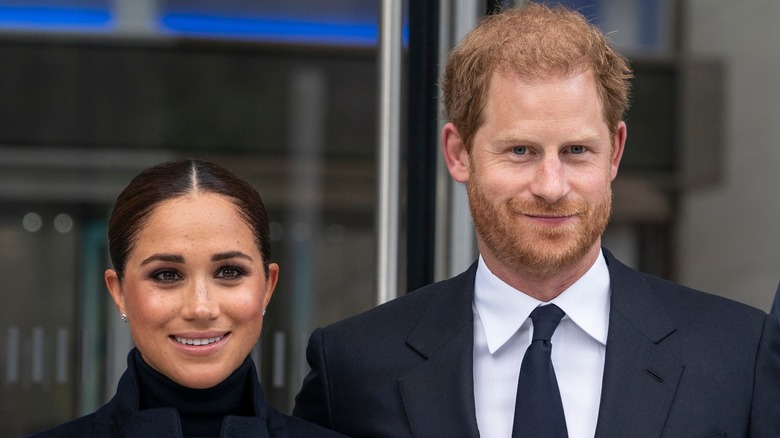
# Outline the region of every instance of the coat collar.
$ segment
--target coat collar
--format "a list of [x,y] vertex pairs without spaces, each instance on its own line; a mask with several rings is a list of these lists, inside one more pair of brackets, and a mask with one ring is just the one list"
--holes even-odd
[[[174,408],[162,408],[139,410],[139,396],[138,382],[135,365],[133,361],[135,349],[128,354],[128,365],[127,369],[120,379],[115,396],[105,405],[96,412],[96,422],[111,425],[116,428],[123,431],[125,436],[150,436],[181,437],[182,433],[179,415]],[[252,417],[226,416],[222,426],[221,437],[228,438],[249,436],[268,437],[268,410],[262,389],[255,373],[253,373],[252,392],[256,416]]]
[[[124,436],[139,437],[143,436],[154,437],[182,437],[182,431],[179,416],[174,408],[158,408],[133,412],[120,427],[124,432]],[[237,438],[250,436],[261,438],[269,438],[268,428],[263,418],[255,417],[226,416],[223,422],[220,436],[226,438]]]
[[[472,305],[474,293],[474,282],[477,266],[476,262],[463,273],[453,278],[431,285],[433,297],[417,324],[407,338],[407,344],[426,358],[433,356],[441,346],[449,342],[459,328],[465,325],[473,326],[473,314]],[[610,328],[608,341],[619,334],[612,327],[614,314],[620,315],[620,319],[633,326],[633,331],[643,337],[652,344],[656,344],[675,331],[676,327],[663,306],[656,298],[646,276],[622,264],[606,248],[602,250],[609,269],[612,293],[610,311]]]

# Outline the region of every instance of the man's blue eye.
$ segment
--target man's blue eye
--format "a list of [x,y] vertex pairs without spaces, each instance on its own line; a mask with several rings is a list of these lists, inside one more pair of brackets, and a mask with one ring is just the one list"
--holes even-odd
[[576,154],[580,154],[584,152],[585,150],[586,149],[582,146],[576,145],[575,146],[571,146],[570,149],[571,153]]
[[513,153],[517,155],[525,155],[527,152],[527,147],[519,146],[518,147],[514,147],[512,150]]

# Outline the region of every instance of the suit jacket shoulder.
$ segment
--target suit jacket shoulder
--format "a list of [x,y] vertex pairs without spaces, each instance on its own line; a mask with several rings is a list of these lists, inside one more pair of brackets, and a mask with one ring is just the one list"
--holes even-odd
[[418,436],[477,436],[473,397],[472,349],[473,345],[473,317],[471,307],[476,263],[469,270],[451,279],[429,285],[358,315],[316,331],[312,334],[307,351],[307,359],[311,368],[297,397],[293,414],[354,437],[412,436],[412,429]]
[[605,257],[610,270],[612,294],[600,414],[596,435],[600,437],[701,436],[727,432],[729,436],[773,436],[756,434],[758,430],[768,428],[780,431],[763,419],[769,417],[764,410],[775,411],[780,404],[759,402],[767,388],[780,388],[780,380],[774,383],[780,370],[780,350],[771,346],[779,332],[764,312],[737,302],[702,292],[630,269],[618,261],[605,249]]

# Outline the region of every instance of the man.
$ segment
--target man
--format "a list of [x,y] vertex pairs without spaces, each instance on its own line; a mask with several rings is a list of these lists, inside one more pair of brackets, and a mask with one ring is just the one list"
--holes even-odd
[[[306,355],[312,369],[297,397],[294,414],[354,437],[507,437],[511,436],[630,437],[780,436],[780,323],[761,311],[637,272],[620,263],[599,245],[611,211],[611,182],[616,176],[628,132],[622,117],[626,108],[630,71],[626,61],[608,46],[603,35],[578,14],[559,7],[529,5],[486,18],[452,51],[442,84],[445,110],[450,121],[442,130],[442,149],[451,177],[466,185],[481,258],[463,274],[421,289],[365,313],[313,332]],[[558,313],[545,340],[540,309]]]

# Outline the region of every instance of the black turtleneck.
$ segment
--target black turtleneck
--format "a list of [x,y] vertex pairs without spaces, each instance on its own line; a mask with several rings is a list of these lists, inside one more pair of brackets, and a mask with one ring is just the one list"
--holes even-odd
[[205,389],[194,389],[182,386],[150,367],[143,359],[136,348],[132,356],[139,384],[139,409],[146,409],[170,407],[177,409],[180,417],[184,437],[219,437],[223,418],[228,415],[245,416],[255,416],[255,411],[252,393],[254,366],[250,358],[245,359],[241,366],[222,382],[213,387]]

